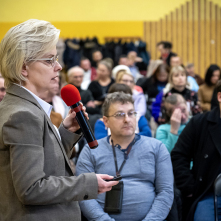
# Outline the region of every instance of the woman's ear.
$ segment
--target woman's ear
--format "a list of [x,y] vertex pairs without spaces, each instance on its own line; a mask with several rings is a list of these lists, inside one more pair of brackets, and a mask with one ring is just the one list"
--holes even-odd
[[27,66],[24,64],[23,63],[21,74],[25,77],[29,76],[28,75],[27,69],[29,67]]

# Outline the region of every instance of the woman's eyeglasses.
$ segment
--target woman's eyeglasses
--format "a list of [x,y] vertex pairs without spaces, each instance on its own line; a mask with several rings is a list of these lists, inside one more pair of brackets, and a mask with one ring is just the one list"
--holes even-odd
[[45,58],[35,59],[31,59],[31,61],[44,61],[49,64],[53,67],[55,67],[56,62],[58,62],[58,55],[56,55],[50,58]]

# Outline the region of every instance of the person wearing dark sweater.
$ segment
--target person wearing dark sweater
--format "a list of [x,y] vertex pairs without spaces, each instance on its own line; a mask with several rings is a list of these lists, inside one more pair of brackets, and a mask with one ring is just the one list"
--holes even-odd
[[168,82],[168,78],[170,70],[167,64],[160,64],[156,69],[151,77],[147,78],[141,78],[137,81],[137,85],[141,86],[145,95],[146,95],[147,99],[147,107],[151,112],[152,108],[152,104],[155,100],[158,93],[165,87]]
[[95,101],[94,102],[97,106],[101,106],[111,85],[115,82],[114,81],[111,77],[111,65],[106,61],[103,60],[98,63],[97,74],[97,80],[91,82],[88,88],[88,90],[90,90],[93,96]]

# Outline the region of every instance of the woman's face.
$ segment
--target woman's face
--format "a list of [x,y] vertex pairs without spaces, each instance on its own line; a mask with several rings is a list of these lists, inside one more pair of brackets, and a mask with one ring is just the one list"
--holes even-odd
[[134,80],[133,77],[127,74],[124,74],[122,78],[119,83],[128,85],[133,91],[134,84]]
[[164,70],[161,71],[156,74],[156,76],[157,80],[161,82],[166,82],[168,79],[168,73]]
[[168,108],[171,110],[172,114],[173,114],[173,113],[176,109],[180,109],[181,113],[181,124],[185,124],[188,121],[189,113],[187,104],[183,102],[177,104],[175,105],[169,104],[165,107]]
[[[24,82],[24,86],[38,96],[40,96],[42,92],[43,93],[48,90],[52,87],[57,83],[58,72],[62,69],[61,65],[56,61],[54,67],[50,64],[49,60],[45,61],[41,60],[42,61],[38,60],[26,65],[26,68],[22,70],[22,74],[28,79]],[[55,46],[54,49],[50,51],[42,57],[45,58],[51,58],[55,55],[56,57],[57,51]]]
[[107,67],[103,64],[99,64],[97,70],[97,74],[98,78],[105,78],[110,77],[110,74]]
[[178,87],[183,86],[185,86],[187,83],[187,78],[185,72],[180,71],[177,73],[173,73],[172,78],[173,85]]
[[212,76],[211,79],[211,83],[214,85],[217,83],[220,78],[220,72],[221,71],[218,70],[214,71]]

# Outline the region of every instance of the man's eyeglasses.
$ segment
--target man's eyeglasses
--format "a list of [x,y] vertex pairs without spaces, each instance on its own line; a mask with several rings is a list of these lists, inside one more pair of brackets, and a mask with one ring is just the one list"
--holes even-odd
[[35,59],[31,59],[31,61],[44,61],[49,64],[53,67],[55,67],[56,62],[58,62],[58,55],[56,55],[50,58],[45,58]]
[[117,119],[123,119],[127,116],[130,118],[136,117],[137,116],[137,112],[133,111],[129,111],[128,113],[120,112],[118,112],[110,116],[106,116],[109,117],[115,117]]
[[7,91],[6,90],[4,87],[0,87],[0,91],[3,92]]

